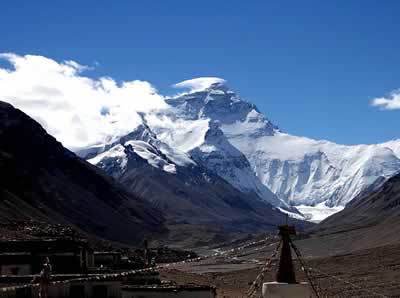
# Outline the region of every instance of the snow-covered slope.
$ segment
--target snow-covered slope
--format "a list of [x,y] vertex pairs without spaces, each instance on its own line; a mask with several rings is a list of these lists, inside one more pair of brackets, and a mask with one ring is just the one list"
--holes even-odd
[[173,108],[146,115],[146,122],[151,128],[160,140],[179,151],[187,153],[195,162],[205,167],[218,175],[227,181],[238,190],[245,193],[253,193],[262,199],[275,206],[290,210],[296,213],[298,211],[288,205],[285,201],[280,199],[267,188],[258,178],[246,156],[239,150],[230,143],[221,129],[219,121],[208,118],[198,118],[194,115],[186,114],[183,112]]
[[234,186],[239,190],[245,193],[255,192],[260,197],[277,207],[283,207],[287,209],[290,206],[276,196],[264,185],[261,182],[253,171],[249,162],[243,153],[229,143],[219,126],[218,122],[212,121],[214,122],[210,122],[210,126],[204,138],[204,142],[199,146],[189,151],[189,153],[192,157],[195,160],[223,178]]
[[135,159],[146,163],[155,168],[175,175],[178,167],[188,167],[196,164],[187,154],[171,147],[165,143],[157,139],[156,135],[152,132],[145,122],[129,134],[121,138],[116,142],[110,144],[87,149],[79,152],[82,157],[88,159],[89,162],[104,169],[110,174],[117,176],[123,173],[127,170],[128,161],[131,156]]
[[[388,178],[400,170],[400,160],[390,148],[377,145],[344,146],[324,141],[318,141],[297,137],[282,133],[276,132],[274,136],[262,136],[256,139],[247,135],[231,135],[230,141],[247,156],[264,184],[280,197],[293,204],[315,205],[324,202],[330,207],[344,205],[380,177]],[[252,141],[253,146],[246,146]]]
[[[255,105],[244,100],[225,86],[224,82],[219,81],[206,88],[167,99],[169,109],[146,115],[148,124],[161,140],[174,147],[191,155],[242,191],[252,190],[264,197],[263,193],[267,188],[288,204],[300,207],[312,220],[314,206],[318,221],[327,214],[340,210],[344,205],[379,179],[383,181],[400,171],[400,141],[391,141],[383,144],[346,146],[323,140],[315,140],[283,133],[262,114],[258,110]],[[266,188],[260,191],[260,181]]]

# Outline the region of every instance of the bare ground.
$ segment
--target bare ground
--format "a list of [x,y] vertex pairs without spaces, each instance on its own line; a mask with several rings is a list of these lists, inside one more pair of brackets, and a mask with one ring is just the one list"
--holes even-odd
[[[391,245],[356,251],[351,253],[334,256],[311,258],[306,258],[307,267],[313,268],[312,273],[312,280],[318,288],[319,297],[400,297],[400,245]],[[237,257],[231,255],[227,258],[215,258],[196,264],[190,263],[171,270],[163,270],[161,274],[163,279],[173,280],[179,283],[199,283],[217,286],[218,298],[227,297],[237,298],[245,297],[250,283],[254,281],[265,260],[271,253],[273,247],[267,247],[257,250],[253,247],[243,252]],[[276,269],[276,261],[274,261],[270,269],[264,276],[264,281],[273,281]],[[297,275],[297,281],[307,281],[306,277],[301,270],[301,266],[296,261]]]

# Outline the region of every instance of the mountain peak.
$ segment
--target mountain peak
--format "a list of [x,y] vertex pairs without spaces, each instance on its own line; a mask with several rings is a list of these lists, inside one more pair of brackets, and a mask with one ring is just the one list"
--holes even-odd
[[175,88],[179,88],[188,89],[190,94],[191,93],[192,93],[206,90],[211,88],[213,89],[220,88],[224,86],[226,82],[224,79],[216,77],[198,77],[200,78],[196,78],[188,80],[183,81],[172,86]]

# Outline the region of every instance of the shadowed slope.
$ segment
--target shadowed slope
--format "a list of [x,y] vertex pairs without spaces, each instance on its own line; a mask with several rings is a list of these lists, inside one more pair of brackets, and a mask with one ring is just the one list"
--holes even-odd
[[134,244],[140,242],[146,234],[152,234],[164,231],[162,214],[145,201],[127,192],[113,179],[66,149],[43,129],[39,124],[22,112],[8,104],[0,102],[0,170],[2,178],[0,182],[0,221],[35,219],[46,220],[75,225],[85,231],[107,239]]

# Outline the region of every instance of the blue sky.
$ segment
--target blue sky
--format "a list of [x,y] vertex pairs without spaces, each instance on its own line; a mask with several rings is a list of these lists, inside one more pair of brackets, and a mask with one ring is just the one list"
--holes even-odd
[[348,144],[361,143],[376,143],[400,137],[400,109],[387,111],[370,105],[374,98],[385,96],[400,87],[400,17],[400,1],[236,1],[6,1],[0,1],[0,52],[41,55],[57,60],[73,60],[86,65],[97,66],[85,75],[98,76],[106,75],[118,80],[132,80],[137,79],[149,81],[163,94],[174,93],[169,87],[174,83],[200,76],[216,76],[226,79],[230,87],[254,103],[277,125],[289,133]]

